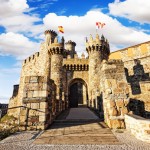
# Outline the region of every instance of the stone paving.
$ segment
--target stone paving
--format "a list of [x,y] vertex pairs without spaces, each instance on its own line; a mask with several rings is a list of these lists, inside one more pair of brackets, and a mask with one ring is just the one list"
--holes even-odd
[[[62,123],[60,123],[60,125],[54,124],[51,129],[50,129],[46,131],[39,137],[34,141],[34,144],[70,144],[110,144],[121,144],[118,140],[113,134],[109,128],[105,128],[103,125],[103,122],[98,122],[96,123],[90,123],[77,125],[77,124],[72,125],[68,126],[68,123],[62,125]],[[60,127],[61,126],[61,129]]]
[[99,119],[91,110],[90,112],[88,108],[71,108],[67,117],[66,118],[67,120],[72,119],[86,119],[84,118],[89,119]]
[[[138,140],[127,131],[125,130],[112,130],[108,129],[106,125],[102,122],[98,122],[98,119],[97,122],[85,122],[87,123],[80,122],[76,123],[76,124],[72,121],[69,122],[57,121],[51,126],[51,130],[46,130],[45,132],[41,131],[42,132],[36,131],[29,131],[19,132],[15,134],[10,136],[4,140],[0,141],[0,150],[150,150],[150,144]],[[39,143],[42,141],[44,143]]]

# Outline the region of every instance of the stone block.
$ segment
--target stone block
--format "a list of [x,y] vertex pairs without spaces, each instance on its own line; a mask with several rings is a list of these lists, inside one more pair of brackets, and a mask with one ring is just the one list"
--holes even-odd
[[106,88],[110,88],[111,86],[111,84],[109,80],[105,80],[105,83],[104,84]]
[[27,103],[26,107],[27,106],[29,109],[31,107],[31,103]]
[[128,87],[123,91],[127,94],[129,93],[129,87]]
[[29,96],[27,95],[27,91],[24,91],[23,93],[23,97],[27,98],[25,97]]
[[112,116],[117,116],[117,112],[118,113],[116,108],[114,107],[113,107],[109,109],[109,115]]
[[43,83],[43,87],[42,88],[43,90],[47,90],[49,86],[48,87],[47,83]]
[[111,100],[106,103],[106,104],[108,108],[112,108],[112,107],[116,106],[116,104],[114,100]]
[[24,124],[25,122],[26,116],[20,114],[20,120],[21,124]]
[[123,107],[124,105],[123,99],[119,99],[121,100],[116,100],[116,106],[119,107]]
[[46,102],[40,102],[40,109],[42,109],[45,108],[43,109],[48,108],[48,103]]
[[37,83],[38,81],[38,76],[31,76],[30,79],[30,83]]
[[128,110],[127,107],[122,107],[121,110],[121,115],[124,116],[126,114],[128,114]]
[[119,88],[115,88],[113,91],[114,94],[117,94],[124,93],[123,89]]
[[35,109],[39,109],[39,103],[31,103],[31,108]]
[[33,91],[28,91],[27,93],[27,97],[30,98],[34,97],[33,96]]
[[112,92],[111,88],[108,88],[105,90],[107,95],[112,93]]
[[29,83],[30,80],[30,76],[26,76],[25,79],[25,83]]
[[33,97],[39,97],[39,91],[34,91],[33,93]]
[[117,81],[118,80],[114,79],[109,80],[111,79],[108,80],[111,82],[111,87],[114,87],[112,88],[117,87]]
[[39,91],[39,97],[47,97],[48,93],[47,91]]
[[29,112],[29,116],[36,116],[38,111],[30,109]]
[[25,116],[26,114],[26,109],[24,109],[20,111],[20,116]]
[[117,129],[121,128],[121,126],[120,121],[116,119],[117,120],[110,120],[110,128]]
[[125,89],[127,88],[127,83],[123,82],[118,82],[118,88]]
[[40,116],[39,117],[39,121],[41,122],[46,121],[46,116],[44,115]]
[[124,99],[124,104],[126,107],[129,103],[129,99]]

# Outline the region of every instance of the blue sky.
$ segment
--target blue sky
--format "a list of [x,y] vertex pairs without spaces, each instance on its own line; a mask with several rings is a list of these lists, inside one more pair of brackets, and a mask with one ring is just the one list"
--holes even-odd
[[99,21],[101,22],[105,22],[105,27],[97,32],[101,35],[102,33],[109,40],[110,44],[111,51],[113,51],[143,42],[150,40],[150,33],[149,29],[150,25],[150,5],[149,0],[70,0],[72,1],[64,0],[0,0],[1,3],[0,8],[0,103],[7,103],[12,94],[13,90],[13,85],[19,83],[19,79],[21,70],[21,64],[23,60],[37,51],[39,51],[40,44],[44,39],[44,30],[51,29],[57,31],[57,27],[61,24],[64,28],[65,32],[64,34],[66,42],[71,39],[77,43],[76,49],[80,56],[82,52],[85,52],[85,37],[88,37],[91,33],[94,37],[96,30],[95,22]]

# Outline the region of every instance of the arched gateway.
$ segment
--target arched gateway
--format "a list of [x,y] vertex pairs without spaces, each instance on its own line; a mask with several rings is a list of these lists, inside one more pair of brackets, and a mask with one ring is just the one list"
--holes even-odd
[[70,83],[68,88],[69,100],[69,107],[77,107],[81,105],[87,106],[88,102],[88,90],[86,82],[82,79],[80,78],[77,78],[73,79]]

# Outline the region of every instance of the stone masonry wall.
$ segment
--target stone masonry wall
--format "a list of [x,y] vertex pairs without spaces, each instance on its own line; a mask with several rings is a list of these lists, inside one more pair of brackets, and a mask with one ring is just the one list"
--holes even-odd
[[[20,79],[19,90],[17,98],[16,97],[11,99],[12,102],[9,103],[9,107],[14,107],[11,104],[15,103],[15,106],[22,106],[23,104],[22,100],[23,96],[23,89],[25,82],[25,77],[28,76],[49,76],[50,68],[50,57],[47,50],[46,45],[45,43],[42,43],[40,48],[40,52],[38,52],[24,60],[23,64],[22,65],[22,69]],[[17,116],[19,112],[17,111],[15,111],[14,115],[15,116]],[[10,110],[9,112],[12,113],[10,112],[15,110],[11,110]]]
[[55,95],[56,97],[55,91],[56,93],[56,87],[53,81],[48,78],[49,77],[39,76],[26,76],[25,78],[25,82],[23,90],[24,91],[23,96],[23,100],[24,106],[25,107],[20,109],[20,115],[19,120],[20,118],[20,124],[24,125],[26,128],[27,129],[44,129],[48,127],[48,125],[52,123],[56,116],[56,102]]
[[[136,45],[111,53],[109,59],[122,59],[122,60],[124,63],[125,70],[128,83],[129,91],[129,95],[131,99],[132,102],[133,103],[134,100],[134,106],[132,105],[132,109],[133,113],[148,118],[150,118],[150,98],[149,100],[150,94],[150,41]],[[141,114],[138,113],[141,112],[141,106],[143,106],[143,109]],[[140,106],[139,104],[140,102]]]
[[125,128],[124,117],[125,114],[128,114],[128,108],[127,108],[129,101],[129,95],[128,97],[129,92],[128,85],[125,76],[123,62],[120,60],[110,60],[108,61],[103,61],[103,62],[101,66],[100,86],[100,88],[103,99],[104,119],[107,124],[110,128]]
[[147,142],[149,142],[150,144],[150,120],[146,120],[145,118],[137,116],[138,115],[125,115],[125,117],[126,129],[130,131],[134,136],[140,140]]

